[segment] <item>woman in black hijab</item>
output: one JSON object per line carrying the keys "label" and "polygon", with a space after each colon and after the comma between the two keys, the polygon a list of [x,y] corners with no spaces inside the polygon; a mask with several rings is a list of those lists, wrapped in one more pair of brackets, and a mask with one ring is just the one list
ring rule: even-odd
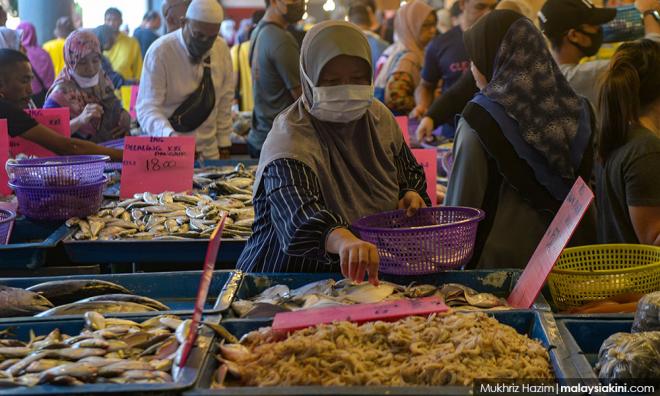
{"label": "woman in black hijab", "polygon": [[[455,162],[449,185],[445,204],[477,207],[485,210],[487,215],[479,229],[476,254],[470,266],[481,268],[521,268],[525,266],[567,194],[579,175],[588,182],[591,176],[593,152],[591,146],[593,118],[589,103],[573,91],[553,60],[542,36],[530,20],[513,11],[496,10],[483,18],[463,36],[472,63],[471,69],[480,91],[467,105],[459,122],[454,151]],[[591,242],[596,234],[593,212],[585,220],[574,241]]]}

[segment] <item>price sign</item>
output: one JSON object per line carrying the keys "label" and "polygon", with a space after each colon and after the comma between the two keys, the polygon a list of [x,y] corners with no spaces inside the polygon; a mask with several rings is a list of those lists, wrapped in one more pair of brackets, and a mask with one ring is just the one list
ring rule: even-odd
{"label": "price sign", "polygon": [[412,149],[412,152],[420,165],[424,168],[427,185],[427,192],[433,205],[437,205],[437,150],[433,149]]}
{"label": "price sign", "polygon": [[7,123],[7,119],[0,119],[0,187],[0,195],[10,195],[12,192],[8,185],[8,177],[5,166],[6,163],[9,158],[9,139]]}
{"label": "price sign", "polygon": [[513,307],[526,309],[531,307],[546,279],[559,257],[593,200],[594,195],[582,178],[578,178],[559,210],[542,239],[514,288],[507,302]]}
{"label": "price sign", "polygon": [[180,361],[178,363],[179,368],[184,367],[190,353],[195,343],[197,336],[199,324],[202,318],[203,310],[208,296],[208,292],[211,282],[216,261],[228,212],[222,212],[221,219],[213,233],[210,240],[205,259],[204,267],[201,278],[197,296],[189,334],[184,344]]}
{"label": "price sign", "polygon": [[135,119],[137,118],[135,109],[139,90],[139,85],[131,85],[129,86],[121,86],[120,90],[122,101],[122,105],[125,110],[129,112],[131,119]]}
{"label": "price sign", "polygon": [[409,117],[405,116],[398,116],[396,117],[395,118],[397,123],[402,132],[406,144],[410,145],[409,124]]}
{"label": "price sign", "polygon": [[[24,111],[41,124],[68,138],[71,136],[69,108],[54,108],[52,109],[27,109]],[[46,157],[56,155],[37,144],[20,137],[10,137],[10,156],[15,157],[19,154],[41,157]]]}
{"label": "price sign", "polygon": [[124,198],[132,197],[135,193],[150,192],[155,194],[167,191],[181,192],[191,190],[195,152],[195,137],[181,137],[126,137],[125,139],[122,165],[123,169],[121,179],[120,196]]}

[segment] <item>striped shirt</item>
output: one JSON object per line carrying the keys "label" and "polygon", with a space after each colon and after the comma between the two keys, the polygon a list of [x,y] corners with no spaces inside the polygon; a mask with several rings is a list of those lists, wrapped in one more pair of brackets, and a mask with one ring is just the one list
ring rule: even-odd
{"label": "striped shirt", "polygon": [[[313,170],[300,161],[286,158],[274,161],[265,168],[254,199],[255,217],[252,236],[238,261],[237,268],[247,272],[339,272],[339,256],[325,251],[326,238],[334,230],[341,227],[349,227],[348,221],[325,207],[318,179]],[[426,192],[426,181],[423,168],[419,165],[406,144],[395,158],[398,175],[400,198],[408,191],[417,191],[430,206],[430,201]]]}

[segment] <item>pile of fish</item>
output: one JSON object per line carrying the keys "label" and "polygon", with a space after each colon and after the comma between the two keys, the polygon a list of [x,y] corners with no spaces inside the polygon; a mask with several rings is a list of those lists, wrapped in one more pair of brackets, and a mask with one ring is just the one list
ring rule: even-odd
{"label": "pile of fish", "polygon": [[[85,314],[85,328],[77,335],[65,335],[57,328],[45,336],[35,336],[33,332],[28,342],[6,338],[0,339],[0,386],[6,387],[17,386],[34,386],[42,384],[71,385],[79,385],[93,383],[119,384],[136,383],[169,383],[178,377],[178,364],[183,348],[180,347],[186,339],[190,331],[191,320],[184,320],[172,315],[158,316],[139,323],[123,319],[104,318],[100,313],[90,311]],[[197,339],[197,347],[206,348],[210,343],[211,337],[200,335]]]}
{"label": "pile of fish", "polygon": [[45,317],[82,314],[88,311],[93,311],[101,313],[133,313],[163,311],[170,311],[169,307],[156,300],[144,296],[134,295],[131,291],[120,285],[110,282],[99,280],[90,279],[88,280],[73,280],[51,281],[35,285],[25,289],[4,286],[0,286],[0,317],[30,316]]}
{"label": "pile of fish", "polygon": [[245,239],[251,235],[255,215],[252,203],[252,191],[254,180],[254,169],[246,169],[242,163],[234,167],[206,168],[197,170],[193,178],[194,194],[167,192],[156,195],[148,192],[136,194],[133,198],[120,201],[108,201],[103,205],[98,213],[85,219],[73,218],[66,222],[67,226],[76,230],[72,237],[76,240],[174,240],[207,239],[211,236],[221,218],[220,213],[224,210],[228,215],[223,232],[223,238]]}
{"label": "pile of fish", "polygon": [[508,309],[506,301],[489,293],[480,293],[463,285],[450,283],[439,286],[425,284],[404,286],[382,281],[377,287],[369,283],[356,284],[346,279],[338,281],[327,279],[308,284],[293,290],[287,286],[279,284],[269,287],[261,293],[248,299],[239,299],[232,303],[231,307],[235,314],[242,318],[271,317],[280,312],[296,311],[305,309],[364,303],[376,303],[384,301],[391,301],[407,298],[417,298],[433,296],[441,296],[449,307],[461,307],[461,309]]}

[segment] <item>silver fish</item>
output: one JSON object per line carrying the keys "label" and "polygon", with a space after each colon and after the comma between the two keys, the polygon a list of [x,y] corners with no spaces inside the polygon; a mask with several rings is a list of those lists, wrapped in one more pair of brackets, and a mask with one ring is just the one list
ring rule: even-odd
{"label": "silver fish", "polygon": [[30,316],[40,312],[46,311],[54,307],[53,303],[48,299],[39,293],[28,290],[0,285],[0,317],[25,316]]}
{"label": "silver fish", "polygon": [[142,305],[129,302],[107,301],[92,301],[86,302],[73,303],[59,306],[34,316],[39,317],[47,317],[65,315],[70,315],[83,314],[88,311],[95,311],[101,313],[131,313],[156,311],[155,309]]}

